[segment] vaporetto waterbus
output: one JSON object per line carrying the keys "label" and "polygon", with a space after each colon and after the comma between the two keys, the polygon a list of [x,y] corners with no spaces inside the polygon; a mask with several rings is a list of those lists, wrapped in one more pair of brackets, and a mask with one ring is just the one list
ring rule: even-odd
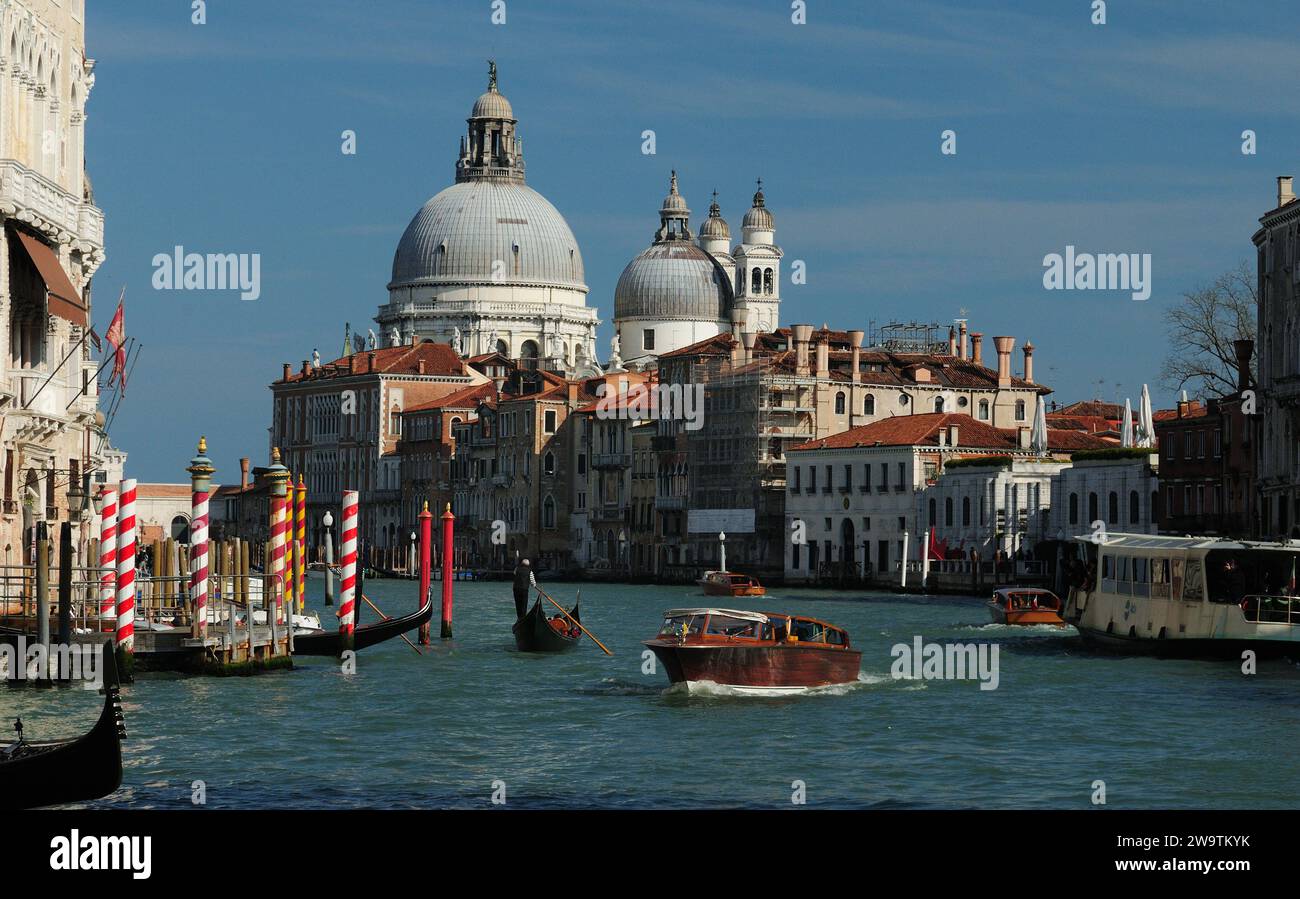
{"label": "vaporetto waterbus", "polygon": [[1076,538],[1087,547],[1087,568],[1077,572],[1069,593],[1064,617],[1089,642],[1117,651],[1182,656],[1241,657],[1242,650],[1253,649],[1259,657],[1283,655],[1300,658],[1300,597],[1296,596],[1297,567],[1300,563],[1300,541],[1270,543],[1209,537],[1111,533]]}

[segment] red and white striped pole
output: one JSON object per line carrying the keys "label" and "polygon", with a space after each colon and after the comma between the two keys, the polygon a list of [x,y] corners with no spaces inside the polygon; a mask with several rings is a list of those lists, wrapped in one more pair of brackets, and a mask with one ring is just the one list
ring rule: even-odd
{"label": "red and white striped pole", "polygon": [[116,646],[128,654],[133,656],[136,585],[136,479],[123,479],[120,484],[120,502],[118,522],[117,577],[117,623]]}
{"label": "red and white striped pole", "polygon": [[342,501],[341,554],[342,578],[340,596],[340,606],[338,614],[340,632],[344,649],[351,649],[355,627],[355,615],[357,560],[359,492],[354,490],[344,490]]}
{"label": "red and white striped pole", "polygon": [[[101,504],[100,552],[99,564],[101,569],[100,590],[100,631],[106,630],[111,633],[116,630],[116,573],[118,498],[117,491],[104,485],[101,489]],[[107,626],[103,623],[107,618]]]}
{"label": "red and white striped pole", "polygon": [[205,641],[207,634],[207,607],[209,576],[208,549],[209,514],[209,493],[212,475],[215,469],[206,455],[206,439],[201,437],[198,446],[198,455],[193,458],[187,470],[191,475],[192,493],[192,508],[190,534],[190,562],[191,578],[189,587],[192,617],[192,637]]}

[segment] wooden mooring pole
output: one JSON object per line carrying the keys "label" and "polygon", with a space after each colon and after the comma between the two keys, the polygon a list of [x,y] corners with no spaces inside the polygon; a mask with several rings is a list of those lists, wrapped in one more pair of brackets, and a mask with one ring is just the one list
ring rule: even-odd
{"label": "wooden mooring pole", "polygon": [[442,571],[442,594],[441,639],[452,639],[453,598],[454,576],[452,564],[455,517],[451,511],[450,503],[447,503],[441,518],[443,528]]}
{"label": "wooden mooring pole", "polygon": [[[419,517],[420,552],[419,561],[419,601],[421,605],[428,599],[431,586],[431,554],[432,532],[432,516],[426,499]],[[419,629],[419,641],[421,645],[430,645],[431,629],[431,622],[427,621]]]}

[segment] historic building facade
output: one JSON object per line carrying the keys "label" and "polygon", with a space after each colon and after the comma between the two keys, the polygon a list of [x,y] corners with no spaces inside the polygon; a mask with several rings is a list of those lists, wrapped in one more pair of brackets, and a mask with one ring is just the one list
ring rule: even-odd
{"label": "historic building facade", "polygon": [[407,343],[414,336],[454,345],[464,356],[497,352],[526,366],[581,371],[595,362],[596,311],[587,306],[582,253],[565,219],[546,198],[526,184],[523,145],[510,102],[498,90],[496,67],[491,65],[488,90],[475,101],[455,167],[455,183],[425,203],[408,225],[395,252],[387,300],[375,317],[384,343]]}
{"label": "historic building facade", "polygon": [[16,562],[24,530],[39,520],[82,522],[82,539],[88,537],[88,505],[80,496],[121,471],[122,455],[108,444],[99,410],[91,334],[91,278],[104,260],[104,216],[95,204],[83,157],[86,101],[94,83],[94,61],[86,56],[83,0],[0,0],[0,211],[5,233],[0,245],[0,326],[7,351],[0,375],[0,463],[3,467],[3,505],[0,509],[0,543]]}

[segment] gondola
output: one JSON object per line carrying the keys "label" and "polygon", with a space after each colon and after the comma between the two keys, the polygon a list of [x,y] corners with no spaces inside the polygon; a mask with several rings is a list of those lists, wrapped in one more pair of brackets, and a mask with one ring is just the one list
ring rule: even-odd
{"label": "gondola", "polygon": [[20,730],[18,742],[0,746],[0,808],[9,809],[31,808],[98,799],[115,791],[121,784],[123,773],[120,740],[126,736],[120,702],[119,681],[112,641],[107,640],[103,649],[104,683],[104,704],[97,722],[89,732],[80,738],[42,742],[30,742],[23,739]]}
{"label": "gondola", "polygon": [[[573,628],[572,623],[565,621],[565,632],[558,631],[551,624],[543,604],[547,602],[547,608],[555,609],[555,617],[561,617],[557,609],[539,595],[532,607],[512,628],[518,650],[524,652],[563,652],[574,648],[581,639],[581,632],[572,635]],[[568,614],[576,621],[580,621],[579,598]]]}
{"label": "gondola", "polygon": [[[360,650],[383,642],[420,627],[431,620],[433,611],[432,594],[431,589],[426,595],[422,606],[416,612],[406,615],[356,627],[353,636],[353,650]],[[294,633],[294,655],[339,656],[344,647],[342,635],[336,630],[314,633]],[[359,604],[361,595],[359,588],[357,594]]]}

